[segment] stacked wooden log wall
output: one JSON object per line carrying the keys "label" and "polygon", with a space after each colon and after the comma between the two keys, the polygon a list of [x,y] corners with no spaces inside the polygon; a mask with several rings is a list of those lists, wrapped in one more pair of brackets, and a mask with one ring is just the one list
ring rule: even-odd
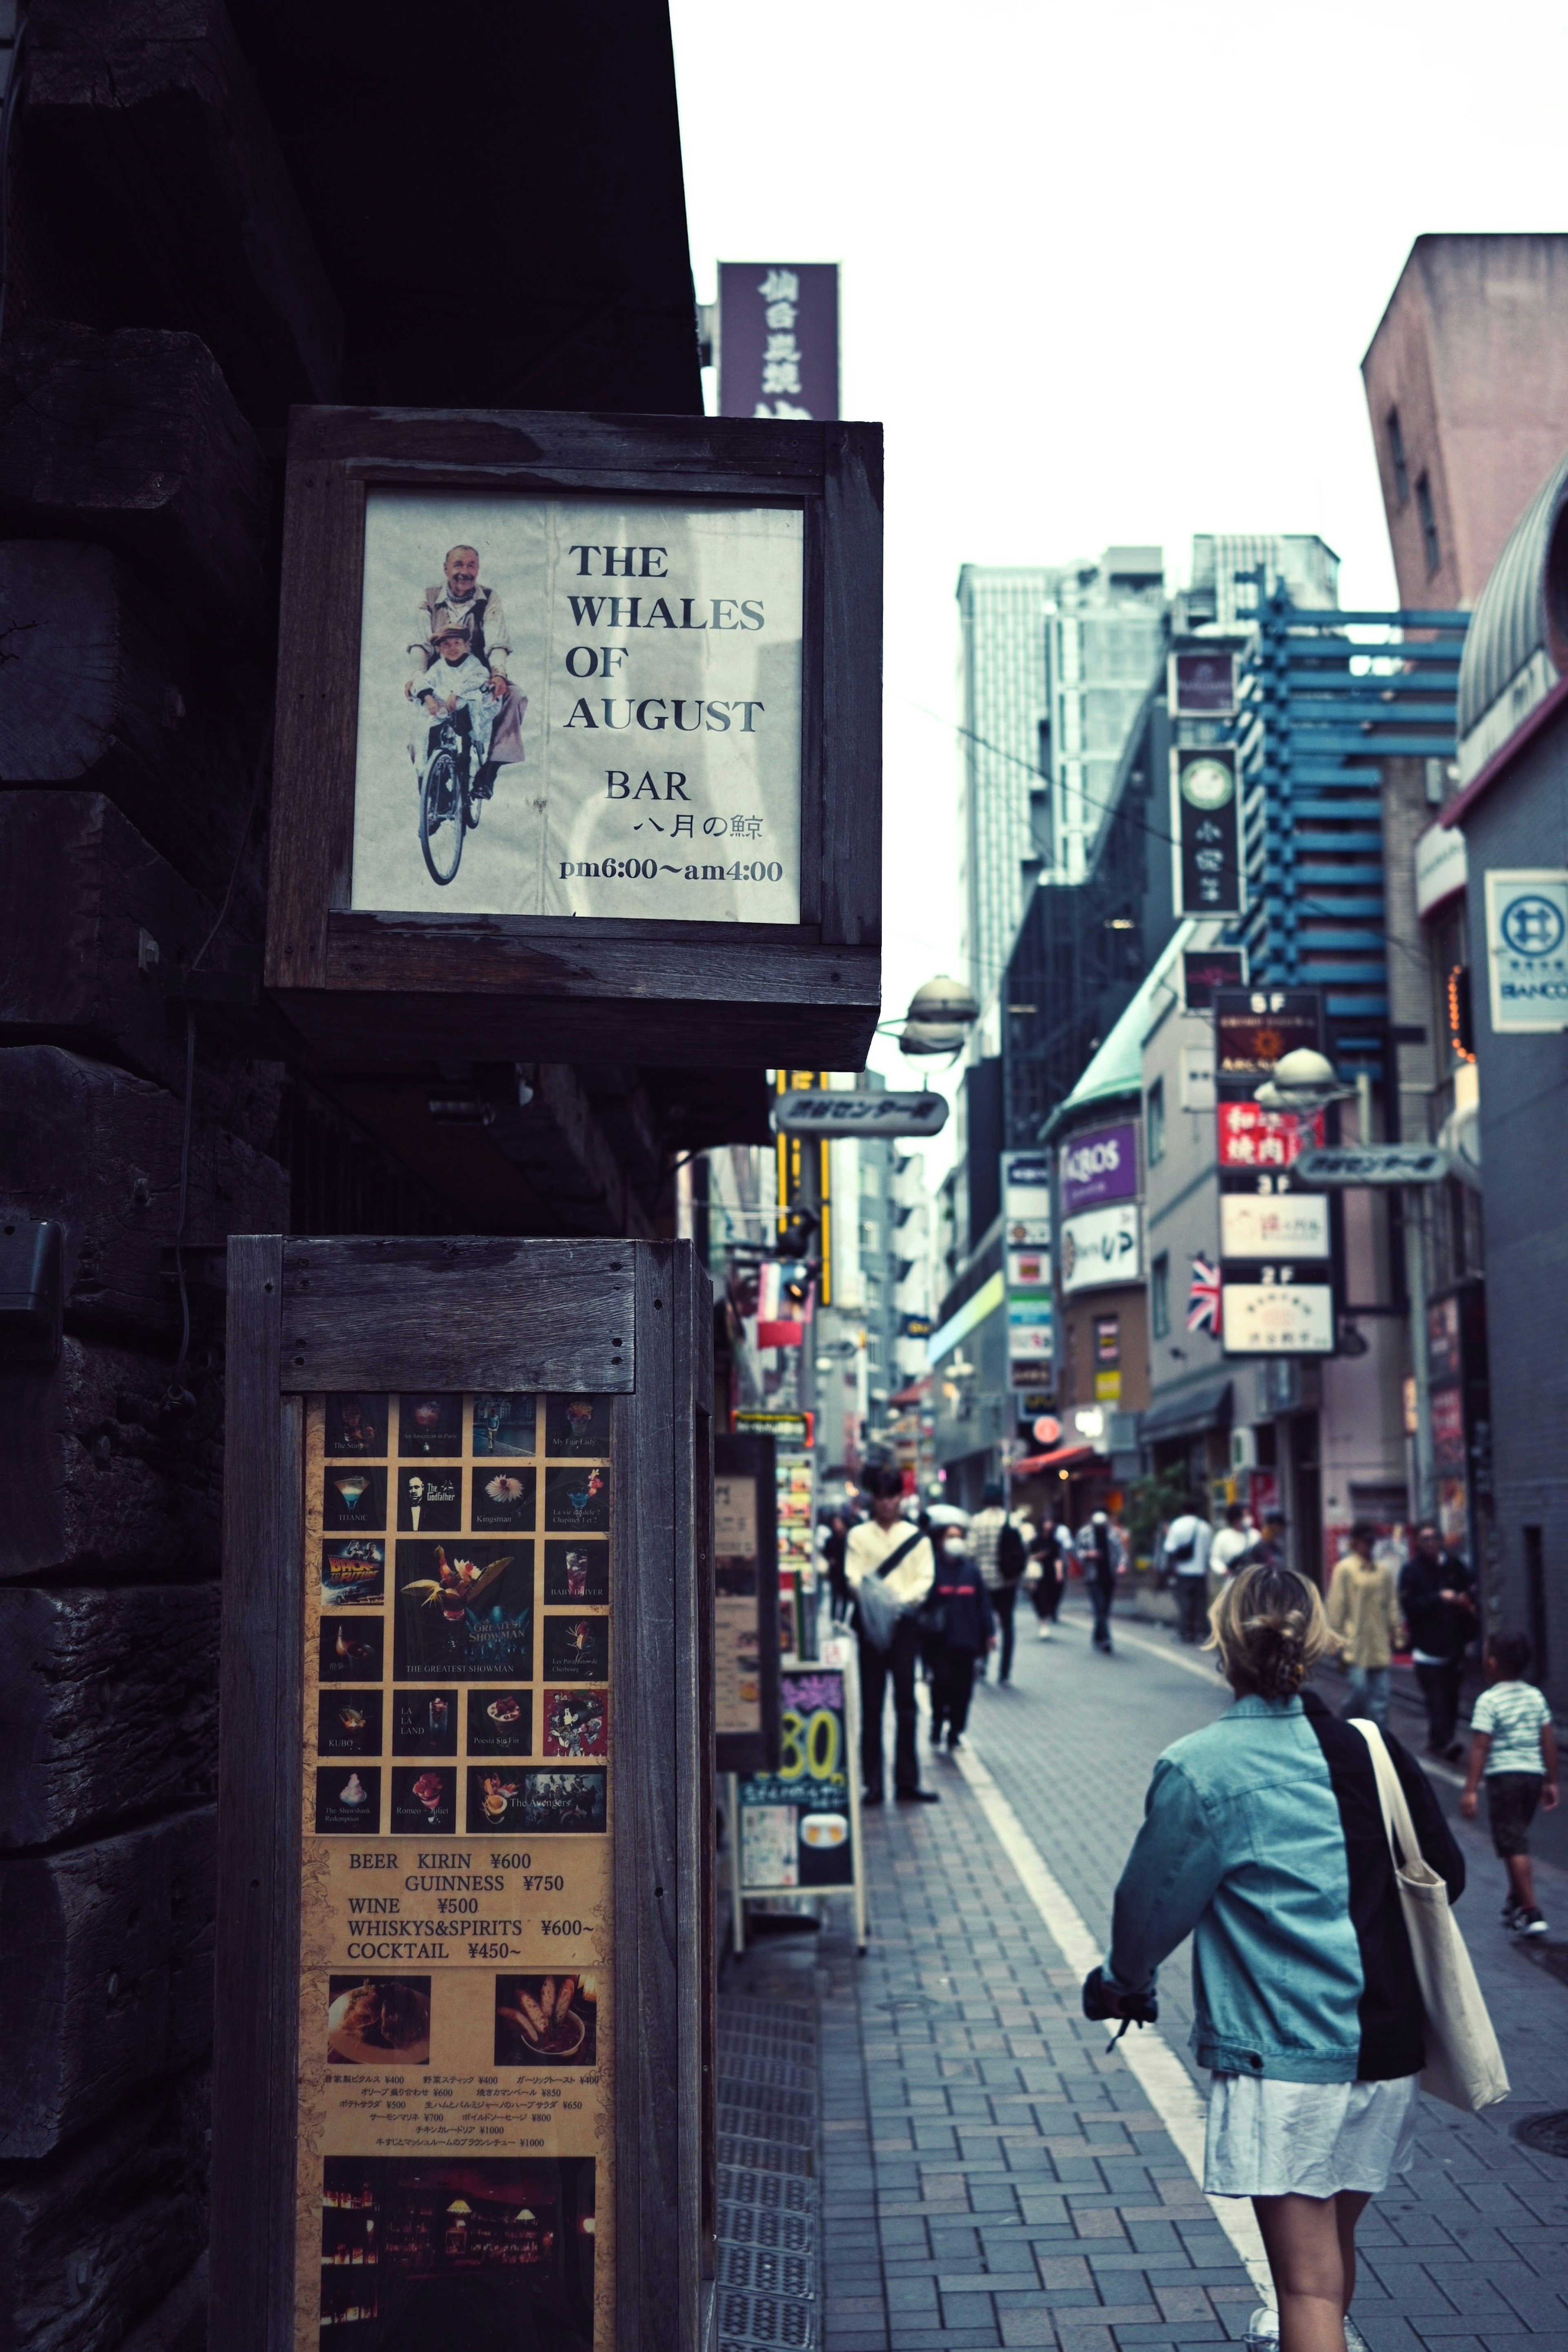
{"label": "stacked wooden log wall", "polygon": [[340,332],[334,303],[221,7],[35,0],[11,179],[16,229],[0,382],[0,1218],[57,1218],[66,1229],[64,1348],[55,1366],[0,1365],[0,2343],[19,2352],[189,2352],[203,2341],[223,1379],[221,1265],[227,1234],[288,1225],[288,1142],[305,1116],[279,1054],[234,1023],[259,971],[280,434],[287,402],[332,396]]}

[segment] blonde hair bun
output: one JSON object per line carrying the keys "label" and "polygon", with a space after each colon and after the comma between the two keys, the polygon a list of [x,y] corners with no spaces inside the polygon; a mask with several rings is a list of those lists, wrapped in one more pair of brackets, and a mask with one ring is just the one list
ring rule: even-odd
{"label": "blonde hair bun", "polygon": [[1275,1702],[1294,1697],[1332,1643],[1322,1600],[1315,1586],[1293,1570],[1259,1562],[1242,1570],[1224,1586],[1210,1609],[1210,1647],[1218,1651],[1222,1670],[1232,1684]]}

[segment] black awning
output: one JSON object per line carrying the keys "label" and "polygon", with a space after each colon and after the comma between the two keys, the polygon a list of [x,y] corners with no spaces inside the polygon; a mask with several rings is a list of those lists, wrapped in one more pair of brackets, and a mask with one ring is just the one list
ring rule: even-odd
{"label": "black awning", "polygon": [[1142,1413],[1139,1434],[1142,1441],[1150,1442],[1201,1433],[1210,1429],[1228,1429],[1233,1413],[1233,1386],[1230,1378],[1221,1376],[1150,1406]]}

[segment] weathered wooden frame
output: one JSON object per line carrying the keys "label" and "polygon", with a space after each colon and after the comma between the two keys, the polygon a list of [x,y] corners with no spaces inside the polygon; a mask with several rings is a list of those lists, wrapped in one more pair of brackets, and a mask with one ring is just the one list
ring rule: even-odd
{"label": "weathered wooden frame", "polygon": [[[313,1045],[355,1060],[406,1059],[423,1051],[449,1059],[455,1034],[471,1058],[632,1057],[657,1064],[764,1063],[860,1069],[880,1008],[881,843],[882,434],[875,424],[304,407],[292,415],[286,509],[266,982]],[[806,515],[801,810],[801,918],[798,926],[367,912],[350,906],[365,495],[389,486],[799,506]]]}
{"label": "weathered wooden frame", "polygon": [[711,1290],[689,1244],[486,1240],[296,1240],[262,1234],[230,1239],[211,2273],[212,2340],[231,2352],[294,2352],[304,1570],[304,1393],[331,1387],[439,1385],[612,1392],[612,1562],[616,2049],[615,2182],[616,2352],[690,2352],[708,2340],[712,2321],[712,1577],[702,1558],[711,1504]]}
{"label": "weathered wooden frame", "polygon": [[721,1773],[744,1775],[779,1769],[781,1734],[776,1461],[773,1437],[758,1433],[715,1433],[714,1448],[716,1475],[753,1477],[757,1490],[758,1655],[760,1670],[761,1723],[759,1731],[716,1734],[716,1769]]}

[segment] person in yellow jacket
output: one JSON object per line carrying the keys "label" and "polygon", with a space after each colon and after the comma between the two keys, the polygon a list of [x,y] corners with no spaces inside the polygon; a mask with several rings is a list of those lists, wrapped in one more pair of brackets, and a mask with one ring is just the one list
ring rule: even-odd
{"label": "person in yellow jacket", "polygon": [[1328,1601],[1328,1622],[1343,1663],[1348,1666],[1353,1699],[1350,1712],[1366,1715],[1383,1729],[1386,1727],[1389,1710],[1392,1656],[1405,1640],[1394,1570],[1373,1558],[1376,1528],[1368,1521],[1357,1521],[1350,1530],[1349,1548],[1334,1567]]}

